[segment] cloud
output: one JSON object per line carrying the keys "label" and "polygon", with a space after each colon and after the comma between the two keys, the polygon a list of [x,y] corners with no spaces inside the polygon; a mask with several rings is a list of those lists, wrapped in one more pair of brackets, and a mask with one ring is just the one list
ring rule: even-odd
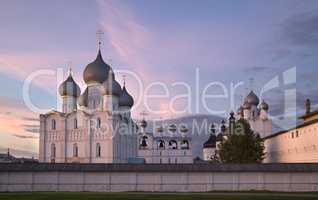
{"label": "cloud", "polygon": [[38,134],[40,130],[40,126],[39,125],[35,125],[25,124],[23,126],[25,131],[28,132],[33,133],[37,133]]}
{"label": "cloud", "polygon": [[33,134],[38,133],[38,127],[40,121],[36,120],[38,115],[32,112],[21,102],[15,99],[4,97],[0,97],[0,110],[2,111],[0,114],[0,131],[1,135],[0,146],[9,147],[14,147],[19,148],[23,150],[36,149],[38,148],[38,140],[33,140],[27,142],[20,139],[34,139],[38,136]]}
{"label": "cloud", "polygon": [[34,122],[39,122],[40,121],[39,118],[27,117],[21,117],[22,120]]}
{"label": "cloud", "polygon": [[288,43],[292,45],[299,46],[318,46],[318,28],[317,24],[318,18],[318,10],[313,10],[315,11],[306,12],[299,14],[293,16],[284,21],[282,25],[282,38]]}
{"label": "cloud", "polygon": [[16,138],[27,139],[38,139],[38,136],[30,136],[24,135],[20,134],[22,135],[18,134],[14,134],[13,136],[18,137]]}
{"label": "cloud", "polygon": [[260,66],[256,66],[252,67],[249,67],[244,69],[244,72],[249,73],[260,73],[267,70],[271,69],[270,67]]}

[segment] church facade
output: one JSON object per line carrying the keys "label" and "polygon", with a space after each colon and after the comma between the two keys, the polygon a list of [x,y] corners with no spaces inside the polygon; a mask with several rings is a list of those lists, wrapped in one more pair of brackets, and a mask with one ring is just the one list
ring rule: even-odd
{"label": "church facade", "polygon": [[83,76],[86,86],[85,91],[81,94],[80,88],[74,80],[71,73],[68,77],[59,87],[59,93],[63,101],[62,111],[52,111],[48,113],[40,115],[40,145],[39,162],[64,163],[127,163],[129,158],[133,158],[137,156],[137,144],[136,125],[131,118],[131,108],[135,102],[132,97],[128,92],[125,85],[122,88],[117,81],[111,67],[105,63],[99,50],[96,59],[91,63],[87,65],[84,71]]}

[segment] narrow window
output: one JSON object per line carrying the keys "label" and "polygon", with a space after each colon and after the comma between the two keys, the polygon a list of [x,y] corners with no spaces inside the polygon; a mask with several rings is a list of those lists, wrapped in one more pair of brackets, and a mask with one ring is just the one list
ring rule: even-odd
{"label": "narrow window", "polygon": [[101,157],[101,148],[100,143],[97,143],[96,146],[96,157],[99,158]]}
{"label": "narrow window", "polygon": [[52,130],[56,130],[56,121],[57,120],[53,119],[52,118],[51,125]]}
{"label": "narrow window", "polygon": [[97,128],[101,128],[101,119],[99,118],[97,118]]}
{"label": "narrow window", "polygon": [[78,157],[78,147],[76,143],[74,144],[73,145],[73,157]]}
{"label": "narrow window", "polygon": [[74,129],[77,129],[78,127],[78,122],[76,118],[74,120]]}

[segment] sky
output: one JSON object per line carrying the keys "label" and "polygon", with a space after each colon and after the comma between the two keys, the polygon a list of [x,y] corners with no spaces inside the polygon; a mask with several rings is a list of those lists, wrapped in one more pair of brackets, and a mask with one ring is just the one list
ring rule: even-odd
{"label": "sky", "polygon": [[[97,52],[96,30],[103,30],[101,50],[105,61],[111,65],[116,74],[116,79],[123,85],[122,75],[126,75],[126,87],[136,101],[133,110],[133,117],[139,119],[141,111],[146,111],[148,119],[169,118],[191,114],[211,114],[227,117],[229,111],[236,110],[249,90],[253,90],[269,104],[271,114],[276,123],[284,129],[294,125],[295,114],[289,115],[285,113],[302,113],[305,99],[310,98],[315,106],[318,102],[316,76],[318,69],[318,2],[314,0],[240,0],[227,0],[223,1],[205,0],[198,1],[190,0],[157,0],[152,1],[142,0],[105,0],[91,1],[77,0],[61,1],[36,0],[23,1],[0,1],[0,148],[9,148],[38,153],[38,115],[50,109],[58,109],[59,96],[56,92],[59,84],[63,79],[59,74],[66,76],[70,67],[77,82],[83,91],[86,87],[81,75],[86,65],[95,59]],[[41,72],[32,81],[26,98],[23,91],[30,77]],[[229,97],[217,97],[201,100],[208,95],[224,95],[225,90]],[[35,110],[28,102],[32,103],[41,110]],[[237,90],[231,90],[237,84]],[[162,95],[156,97],[149,95]]]}

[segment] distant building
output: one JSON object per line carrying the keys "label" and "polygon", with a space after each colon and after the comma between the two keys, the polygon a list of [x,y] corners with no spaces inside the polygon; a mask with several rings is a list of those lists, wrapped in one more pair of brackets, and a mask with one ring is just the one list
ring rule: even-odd
{"label": "distant building", "polygon": [[189,163],[193,163],[192,146],[191,141],[192,143],[191,137],[187,135],[188,129],[184,126],[178,127],[174,124],[169,125],[168,127],[164,127],[161,125],[156,128],[155,132],[146,132],[147,122],[143,119],[140,124],[141,130],[139,134],[139,139],[138,158],[145,158],[145,163],[153,163],[172,164]]}
{"label": "distant building", "polygon": [[243,104],[239,108],[235,117],[235,112],[231,112],[228,121],[228,127],[225,126],[225,121],[223,120],[221,124],[220,132],[216,137],[215,133],[215,129],[214,125],[210,127],[211,134],[208,140],[204,143],[202,151],[203,155],[203,159],[207,161],[213,161],[218,155],[218,151],[219,145],[222,140],[226,139],[229,134],[233,134],[234,130],[235,122],[240,119],[244,119],[248,122],[255,134],[259,134],[261,138],[265,138],[272,135],[272,120],[268,116],[269,105],[263,100],[261,103],[257,95],[253,91],[249,91],[251,92],[245,97]]}
{"label": "distant building", "polygon": [[10,154],[9,148],[7,153],[0,153],[0,163],[36,163],[39,161],[33,158],[18,158]]}
{"label": "distant building", "polygon": [[306,99],[306,113],[299,118],[303,119],[303,123],[291,129],[278,132],[265,138],[266,156],[265,162],[286,163],[305,163],[318,162],[318,110],[311,111],[310,99]]}

